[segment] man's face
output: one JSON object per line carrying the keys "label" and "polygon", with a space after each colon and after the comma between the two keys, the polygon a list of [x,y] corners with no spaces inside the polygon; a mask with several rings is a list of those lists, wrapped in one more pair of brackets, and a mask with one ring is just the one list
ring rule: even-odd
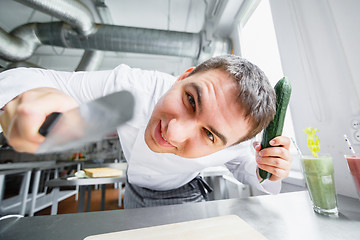
{"label": "man's face", "polygon": [[180,76],[178,80],[166,94],[159,100],[154,109],[145,132],[145,142],[152,151],[162,153],[171,153],[188,158],[193,158],[205,156],[230,146],[246,135],[250,129],[250,124],[245,120],[242,108],[236,100],[237,96],[237,85],[235,81],[229,77],[227,73],[218,69],[195,74],[189,77],[187,72]]}

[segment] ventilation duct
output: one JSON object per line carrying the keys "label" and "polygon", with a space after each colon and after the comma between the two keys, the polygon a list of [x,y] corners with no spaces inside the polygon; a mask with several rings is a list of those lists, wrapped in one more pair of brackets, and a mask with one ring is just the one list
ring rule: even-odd
{"label": "ventilation duct", "polygon": [[62,22],[52,22],[50,23],[38,23],[36,29],[37,35],[42,44],[58,46],[70,48],[86,49],[122,52],[142,53],[197,58],[200,50],[200,34],[150,29],[138,28],[110,25],[101,25],[97,24],[94,33],[85,38],[81,37],[66,24]]}
{"label": "ventilation duct", "polygon": [[[35,50],[40,44],[71,48],[75,48],[89,50],[96,50],[139,53],[165,55],[195,58],[199,56],[201,40],[200,34],[196,33],[189,33],[149,29],[135,28],[110,25],[101,25],[97,24],[94,33],[85,38],[80,36],[67,24],[63,22],[52,22],[48,23],[33,23],[24,25],[12,31],[5,41],[1,44],[2,48],[0,54],[3,59],[11,61],[21,61],[30,57]],[[19,51],[2,51],[9,47],[13,48],[14,50],[19,49]]]}
{"label": "ventilation duct", "polygon": [[74,1],[64,0],[16,0],[16,1],[39,11],[49,14],[66,22],[70,25],[81,35],[86,36],[90,34],[94,31],[94,19],[90,11],[84,4],[79,1],[73,0]]}
{"label": "ventilation duct", "polygon": [[99,17],[100,17],[101,23],[113,25],[113,22],[109,9],[105,3],[105,1],[103,0],[93,0],[94,2],[95,9]]}
{"label": "ventilation duct", "polygon": [[[89,9],[85,5],[78,1],[54,0],[17,0],[17,1],[34,9],[56,17],[72,26],[80,35],[86,36],[90,34],[94,29],[95,25],[93,16]],[[88,71],[95,70],[99,69],[104,57],[104,53],[100,51],[85,51],[80,62],[77,67],[75,71]],[[108,20],[110,17],[107,7],[103,1],[98,1],[94,4],[97,10],[101,5],[101,12],[97,11],[103,15],[99,18]]]}
{"label": "ventilation duct", "polygon": [[[93,25],[91,34],[85,37],[78,34],[79,30],[74,30],[74,28],[68,24],[63,22],[51,22],[49,23],[34,23],[26,24],[15,29],[9,34],[0,29],[0,57],[9,61],[23,61],[29,58],[40,44],[71,48],[85,49],[90,51],[95,50],[149,54],[185,57],[203,60],[218,54],[230,53],[232,46],[229,39],[204,38],[208,35],[204,32],[198,33],[191,33],[128,27],[103,24],[97,24]],[[81,65],[90,66],[94,55],[97,56],[97,53],[87,53],[77,69],[84,69]],[[97,65],[95,60],[94,65]]]}
{"label": "ventilation duct", "polygon": [[6,69],[8,70],[9,69],[21,67],[36,68],[43,68],[35,64],[28,62],[24,61],[22,62],[17,62],[9,63],[11,64],[7,65]]}
{"label": "ventilation duct", "polygon": [[6,60],[14,62],[21,61],[25,60],[31,57],[36,48],[42,44],[35,33],[36,23],[31,23],[33,24],[28,24],[14,30],[9,34],[0,28],[0,57]]}
{"label": "ventilation duct", "polygon": [[[82,58],[75,71],[91,71],[98,70],[100,67],[103,61],[105,54],[103,51],[93,50],[86,50],[83,55]],[[109,10],[107,6],[104,1],[105,0],[94,0],[94,6],[99,17],[100,17],[101,23],[106,24],[113,24],[112,18]]]}
{"label": "ventilation duct", "polygon": [[105,53],[103,51],[91,50],[86,50],[83,55],[75,71],[94,71],[99,69],[103,61]]}

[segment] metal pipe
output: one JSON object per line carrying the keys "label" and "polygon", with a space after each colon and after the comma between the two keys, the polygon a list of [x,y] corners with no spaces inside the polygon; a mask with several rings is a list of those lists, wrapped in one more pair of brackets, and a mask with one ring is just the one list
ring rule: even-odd
{"label": "metal pipe", "polygon": [[39,39],[43,44],[71,48],[111,51],[129,52],[151,54],[166,55],[195,58],[199,57],[201,37],[199,33],[190,33],[139,28],[135,28],[111,25],[97,24],[94,33],[85,38],[80,36],[73,31],[70,26],[62,22],[52,22],[50,23],[37,23],[37,27],[36,31]]}
{"label": "metal pipe", "polygon": [[16,1],[28,6],[37,10],[48,14],[56,17],[74,27],[76,31],[80,34],[84,36],[91,34],[94,30],[95,25],[93,16],[91,12],[84,4],[79,1],[69,0],[16,0]]}
{"label": "metal pipe", "polygon": [[96,11],[100,18],[101,22],[101,23],[113,25],[113,20],[111,16],[110,11],[106,4],[104,0],[93,0],[95,8]]}
{"label": "metal pipe", "polygon": [[[103,57],[103,53],[97,52],[98,53],[90,52],[96,50],[150,54],[164,55],[186,57],[197,59],[201,59],[211,57],[216,49],[220,49],[225,53],[229,53],[231,46],[228,39],[219,39],[213,38],[205,43],[203,33],[190,33],[150,29],[137,28],[100,24],[94,24],[92,14],[81,2],[68,0],[16,0],[18,1],[39,10],[55,16],[70,24],[62,22],[38,23],[26,24],[17,28],[8,34],[4,30],[0,28],[0,57],[6,60],[14,62],[22,61],[28,59],[41,44],[57,46],[69,48],[77,48],[86,50],[77,70],[96,70],[100,65]],[[103,0],[94,0],[96,9],[102,21],[112,22],[110,14]],[[84,35],[78,35],[79,32]]]}
{"label": "metal pipe", "polygon": [[6,66],[6,70],[14,68],[22,67],[37,68],[43,68],[33,63],[28,62],[24,61],[21,62],[14,62]]}
{"label": "metal pipe", "polygon": [[[197,59],[203,56],[210,57],[214,55],[213,49],[220,49],[212,44],[206,46],[201,43],[201,33],[190,33],[149,29],[125,27],[121,26],[98,24],[96,25],[94,33],[86,37],[79,36],[69,25],[63,22],[51,22],[49,23],[34,23],[24,25],[12,31],[9,36],[0,39],[5,44],[0,44],[3,51],[0,51],[0,57],[6,60],[15,61],[21,61],[30,57],[37,47],[41,44],[57,46],[69,48],[76,48],[88,50],[96,50],[150,54],[186,57]],[[228,39],[223,40],[213,38],[214,42],[217,46],[221,46],[223,53],[228,53],[231,48],[231,44]],[[4,51],[7,49],[6,45],[10,42],[16,46],[11,46],[12,51]],[[0,34],[6,35],[6,31],[0,31]],[[24,51],[18,51],[24,48]]]}
{"label": "metal pipe", "polygon": [[149,29],[135,28],[110,25],[96,25],[96,29],[94,33],[85,38],[80,36],[67,24],[63,22],[52,22],[48,23],[36,23],[26,24],[17,28],[10,33],[10,37],[4,30],[0,31],[0,34],[5,36],[0,37],[1,44],[0,57],[6,60],[13,61],[21,61],[25,60],[31,56],[37,47],[41,44],[72,48],[91,50],[95,50],[127,52],[175,56],[197,58],[199,54],[201,38],[199,33],[189,33]]}
{"label": "metal pipe", "polygon": [[30,58],[35,50],[41,43],[35,33],[36,23],[26,24],[21,27],[16,29],[9,34],[0,28],[0,57],[6,60],[14,62],[24,60]]}
{"label": "metal pipe", "polygon": [[[42,0],[17,0],[17,1],[34,9],[56,17],[72,26],[77,32],[84,36],[88,35],[95,30],[94,19],[92,14],[88,8],[85,5],[78,1],[60,0],[62,1]],[[86,71],[97,70],[100,66],[104,57],[104,53],[100,51],[95,51],[89,50],[84,52],[81,60],[76,69],[76,71]],[[101,8],[106,8],[105,2],[103,3]]]}
{"label": "metal pipe", "polygon": [[[104,58],[105,54],[103,51],[95,50],[86,50],[83,55],[82,58],[75,71],[91,71],[98,70],[100,67]],[[105,0],[93,0],[93,4],[98,15],[100,17],[101,23],[108,24],[113,24],[112,18],[109,10],[107,6],[104,1]]]}
{"label": "metal pipe", "polygon": [[104,58],[105,53],[103,51],[93,50],[86,50],[83,55],[75,71],[94,71],[98,70],[101,65]]}

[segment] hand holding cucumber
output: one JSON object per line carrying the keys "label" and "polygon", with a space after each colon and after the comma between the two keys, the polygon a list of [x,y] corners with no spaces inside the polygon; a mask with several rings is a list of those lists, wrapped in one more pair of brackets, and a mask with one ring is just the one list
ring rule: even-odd
{"label": "hand holding cucumber", "polygon": [[[276,95],[276,113],[273,120],[269,124],[264,130],[261,145],[260,147],[256,148],[257,152],[257,159],[259,170],[258,174],[261,179],[261,182],[267,179],[272,178],[270,180],[282,179],[288,175],[283,173],[290,170],[288,165],[289,161],[291,166],[291,156],[289,153],[290,140],[285,137],[280,137],[282,133],[285,117],[287,107],[290,99],[291,91],[291,87],[290,83],[287,78],[284,77],[278,81],[274,88]],[[273,173],[276,177],[270,177]]]}
{"label": "hand holding cucumber", "polygon": [[[288,177],[289,173],[291,167],[292,159],[289,149],[290,145],[290,138],[283,136],[279,136],[273,139],[274,143],[272,141],[270,147],[261,150],[261,144],[256,142],[254,143],[254,147],[256,151],[256,160],[258,165],[258,169],[264,170],[270,174],[269,181],[275,181],[280,180]],[[258,172],[258,178],[260,182],[264,180],[261,176],[259,171]]]}

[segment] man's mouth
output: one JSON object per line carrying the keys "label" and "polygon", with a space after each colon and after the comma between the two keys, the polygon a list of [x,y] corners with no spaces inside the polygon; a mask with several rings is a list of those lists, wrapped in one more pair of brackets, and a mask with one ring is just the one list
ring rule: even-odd
{"label": "man's mouth", "polygon": [[163,147],[175,147],[172,144],[167,141],[161,128],[161,122],[160,120],[156,128],[155,129],[154,137],[156,142],[157,142],[157,144]]}
{"label": "man's mouth", "polygon": [[162,130],[161,132],[161,135],[164,140],[167,141],[163,134]]}

